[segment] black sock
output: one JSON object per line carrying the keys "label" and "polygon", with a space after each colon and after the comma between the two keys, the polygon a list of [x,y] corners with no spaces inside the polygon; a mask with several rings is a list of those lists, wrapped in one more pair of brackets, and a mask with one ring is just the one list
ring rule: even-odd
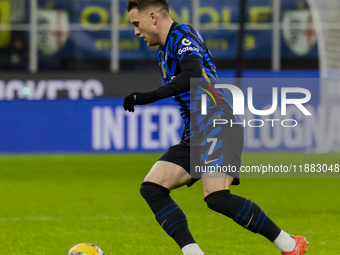
{"label": "black sock", "polygon": [[154,183],[148,182],[143,182],[140,189],[141,194],[148,204],[152,210],[155,215],[157,221],[166,232],[170,236],[174,239],[181,249],[182,248],[187,245],[195,242],[195,241],[190,232],[188,227],[188,223],[186,217],[184,213],[178,205],[173,201],[169,195],[170,191],[164,187]]}
{"label": "black sock", "polygon": [[272,242],[274,241],[279,234],[281,230],[263,211],[258,205],[251,201],[245,198],[231,194],[229,190],[222,190],[209,194],[205,199],[205,200],[209,208],[224,215],[233,219],[237,223],[243,227],[255,233],[258,233],[264,236]]}

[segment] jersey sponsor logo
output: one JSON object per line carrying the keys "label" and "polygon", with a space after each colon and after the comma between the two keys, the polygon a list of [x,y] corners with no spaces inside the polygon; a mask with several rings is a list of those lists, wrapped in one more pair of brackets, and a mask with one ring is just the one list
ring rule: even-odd
{"label": "jersey sponsor logo", "polygon": [[191,51],[195,51],[199,52],[199,49],[195,47],[187,47],[189,46],[185,47],[179,50],[178,53],[180,55],[181,55],[186,52]]}
{"label": "jersey sponsor logo", "polygon": [[186,38],[185,38],[182,40],[182,44],[185,46],[189,46],[193,43],[189,42],[191,41]]}

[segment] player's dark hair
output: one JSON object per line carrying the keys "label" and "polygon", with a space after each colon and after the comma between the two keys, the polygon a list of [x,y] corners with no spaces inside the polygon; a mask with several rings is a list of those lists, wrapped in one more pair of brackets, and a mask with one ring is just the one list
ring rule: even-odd
{"label": "player's dark hair", "polygon": [[134,8],[136,8],[141,11],[142,10],[143,10],[150,6],[158,6],[162,7],[162,10],[166,10],[169,14],[169,5],[167,0],[128,0],[127,11],[129,12]]}

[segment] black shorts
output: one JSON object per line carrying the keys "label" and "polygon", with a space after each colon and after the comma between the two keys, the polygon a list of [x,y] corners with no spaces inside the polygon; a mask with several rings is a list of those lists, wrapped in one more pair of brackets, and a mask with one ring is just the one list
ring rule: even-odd
{"label": "black shorts", "polygon": [[[241,157],[243,145],[243,128],[237,125],[232,127],[226,125],[221,127],[221,132],[217,134],[213,132],[206,134],[201,145],[197,146],[190,146],[190,142],[182,140],[180,143],[169,148],[167,152],[160,157],[159,160],[173,163],[182,167],[192,176],[192,182],[187,185],[190,186],[200,179],[204,171],[197,172],[195,168],[198,164],[202,168],[208,165],[211,167],[216,163],[214,159],[219,159],[218,165],[227,167],[232,166],[233,171],[222,171],[234,178],[232,185],[238,185],[240,182],[239,171],[241,163]],[[206,139],[216,139],[218,142],[217,146],[211,152],[212,145],[206,142]]]}

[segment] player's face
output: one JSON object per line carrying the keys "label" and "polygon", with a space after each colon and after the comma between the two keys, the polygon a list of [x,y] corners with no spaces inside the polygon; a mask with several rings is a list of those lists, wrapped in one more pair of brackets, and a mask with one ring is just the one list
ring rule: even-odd
{"label": "player's face", "polygon": [[157,28],[155,24],[155,20],[153,14],[150,14],[148,10],[139,11],[136,7],[129,12],[129,14],[131,23],[135,26],[135,34],[136,36],[140,36],[140,38],[144,38],[144,41],[146,41],[148,46],[155,46],[159,45],[159,41],[158,37]]}

